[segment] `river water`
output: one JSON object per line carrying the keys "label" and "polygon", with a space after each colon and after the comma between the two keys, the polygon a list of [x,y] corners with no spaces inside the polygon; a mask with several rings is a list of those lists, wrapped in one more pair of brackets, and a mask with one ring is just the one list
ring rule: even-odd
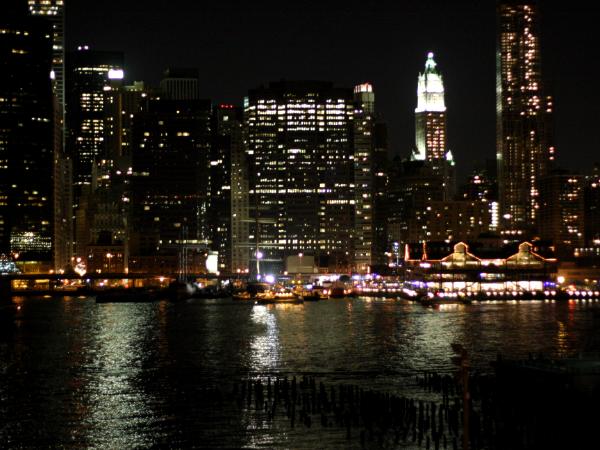
{"label": "river water", "polygon": [[329,384],[351,383],[369,389],[399,394],[414,391],[414,375],[426,370],[452,371],[450,342],[464,344],[475,370],[486,372],[498,353],[511,358],[525,358],[531,353],[542,353],[554,357],[570,356],[582,351],[600,351],[597,331],[600,324],[600,301],[562,302],[504,302],[430,308],[399,300],[362,298],[331,300],[299,305],[254,305],[229,299],[191,300],[182,303],[96,304],[93,298],[13,298],[14,307],[0,309],[0,448],[62,447],[78,448],[359,448],[358,443],[345,441],[342,430],[291,428],[279,422],[266,422],[248,410],[220,400],[239,379],[310,375]]}

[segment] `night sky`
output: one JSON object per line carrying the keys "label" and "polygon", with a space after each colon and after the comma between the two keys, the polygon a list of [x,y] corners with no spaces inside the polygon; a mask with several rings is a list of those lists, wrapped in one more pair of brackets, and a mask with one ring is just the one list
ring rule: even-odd
{"label": "night sky", "polygon": [[[374,84],[378,107],[390,127],[390,151],[406,157],[414,144],[414,113],[418,72],[423,70],[427,51],[434,51],[445,81],[448,116],[448,139],[461,175],[465,175],[478,163],[495,156],[495,1],[312,1],[282,0],[276,3],[258,0],[252,1],[154,0],[151,7],[148,2],[128,0],[105,0],[97,2],[67,1],[67,44],[70,49],[87,43],[95,49],[125,51],[127,81],[140,80],[156,85],[167,66],[198,67],[201,71],[202,95],[216,102],[241,103],[248,89],[279,79],[329,79],[342,87],[368,81]],[[559,6],[547,1],[541,3],[543,70],[548,92],[555,97],[555,140],[560,163],[568,168],[585,169],[591,161],[600,161],[598,63],[600,52],[595,33],[599,16],[594,7],[568,2],[574,6]]]}

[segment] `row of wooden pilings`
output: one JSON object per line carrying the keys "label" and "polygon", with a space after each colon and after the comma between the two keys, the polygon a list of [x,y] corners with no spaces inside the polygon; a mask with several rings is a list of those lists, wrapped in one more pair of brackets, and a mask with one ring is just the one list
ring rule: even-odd
{"label": "row of wooden pilings", "polygon": [[[345,430],[345,439],[359,439],[363,448],[397,448],[406,445],[418,445],[426,449],[461,449],[462,417],[462,405],[458,395],[459,389],[451,376],[427,373],[416,378],[416,383],[425,392],[441,394],[441,401],[418,399],[364,389],[356,385],[345,384],[328,386],[311,376],[284,378],[247,380],[234,384],[233,393],[239,407],[263,412],[270,421],[283,415],[288,421],[291,428],[304,427],[308,430],[319,426],[324,428],[335,427]],[[471,448],[478,448],[476,444],[482,439],[474,433],[470,440],[475,444]]]}

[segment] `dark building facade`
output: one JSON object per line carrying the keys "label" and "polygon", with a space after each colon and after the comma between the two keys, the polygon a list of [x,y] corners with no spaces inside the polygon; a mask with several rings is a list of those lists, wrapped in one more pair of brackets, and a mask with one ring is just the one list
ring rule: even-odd
{"label": "dark building facade", "polygon": [[218,263],[219,271],[229,273],[233,269],[232,255],[232,152],[239,152],[243,146],[242,129],[243,113],[241,108],[227,104],[221,104],[214,107],[212,121],[212,135],[209,166],[210,193],[208,213],[208,228],[211,250],[218,253]]}
{"label": "dark building facade", "polygon": [[427,225],[430,215],[432,202],[442,202],[445,198],[445,187],[444,180],[427,161],[395,161],[390,171],[390,182],[388,192],[388,248],[402,248],[406,243],[422,242],[428,240],[430,236],[427,229]]}
{"label": "dark building facade", "polygon": [[[131,246],[132,263],[138,268],[153,269],[158,264],[170,268],[176,268],[184,247],[196,252],[208,248],[209,235],[208,231],[209,181],[209,168],[211,141],[211,103],[207,100],[167,100],[160,97],[150,98],[146,109],[134,116],[132,131],[132,223]],[[165,255],[164,263],[156,262]]]}
{"label": "dark building facade", "polygon": [[550,142],[550,118],[553,108],[551,99],[546,96],[542,77],[539,26],[539,9],[536,1],[505,1],[498,4],[497,58],[497,148],[500,212],[505,233],[517,239],[518,235],[531,234],[533,226],[537,224],[539,207],[539,180],[548,173],[555,156],[555,151]]}
{"label": "dark building facade", "polygon": [[55,148],[54,103],[50,75],[52,60],[52,35],[47,21],[9,14],[0,20],[0,230],[0,253],[11,253],[21,261],[29,261],[33,270],[50,269],[53,256],[54,197],[54,154]]}

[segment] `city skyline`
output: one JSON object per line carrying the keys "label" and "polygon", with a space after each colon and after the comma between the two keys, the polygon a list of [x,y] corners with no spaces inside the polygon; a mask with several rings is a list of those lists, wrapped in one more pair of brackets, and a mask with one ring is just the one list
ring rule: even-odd
{"label": "city skyline", "polygon": [[[409,157],[414,141],[414,74],[422,69],[422,57],[432,50],[444,73],[448,107],[452,112],[448,119],[449,149],[453,151],[461,179],[476,164],[482,166],[484,160],[495,156],[495,2],[454,2],[450,5],[432,1],[400,6],[383,3],[329,3],[317,7],[314,2],[294,2],[283,7],[264,2],[253,4],[253,8],[236,3],[219,6],[196,5],[181,0],[158,5],[162,20],[150,19],[150,13],[126,1],[85,6],[75,4],[67,7],[67,40],[69,49],[86,42],[98,50],[122,50],[126,53],[127,81],[144,80],[156,84],[167,66],[200,67],[200,95],[221,102],[240,104],[248,88],[279,79],[314,79],[331,80],[344,87],[370,81],[379,95],[379,109],[390,126],[390,148],[393,154]],[[541,44],[548,91],[555,99],[556,145],[559,163],[570,168],[582,168],[591,149],[600,147],[600,139],[585,129],[593,129],[593,105],[598,94],[590,91],[589,103],[580,99],[578,83],[591,81],[593,70],[580,72],[569,69],[584,59],[587,66],[597,66],[598,50],[592,46],[590,15],[575,15],[575,8],[541,3],[542,24]],[[470,127],[462,125],[469,111],[478,111],[469,118]],[[260,44],[253,48],[247,43],[255,41],[242,36],[255,37]],[[573,110],[582,111],[577,122],[571,119]],[[363,62],[354,65],[354,55],[360,53]],[[269,38],[270,32],[278,35],[277,43]],[[295,11],[291,19],[285,11]],[[289,26],[280,26],[284,19]],[[142,47],[139,42],[152,43]]]}

